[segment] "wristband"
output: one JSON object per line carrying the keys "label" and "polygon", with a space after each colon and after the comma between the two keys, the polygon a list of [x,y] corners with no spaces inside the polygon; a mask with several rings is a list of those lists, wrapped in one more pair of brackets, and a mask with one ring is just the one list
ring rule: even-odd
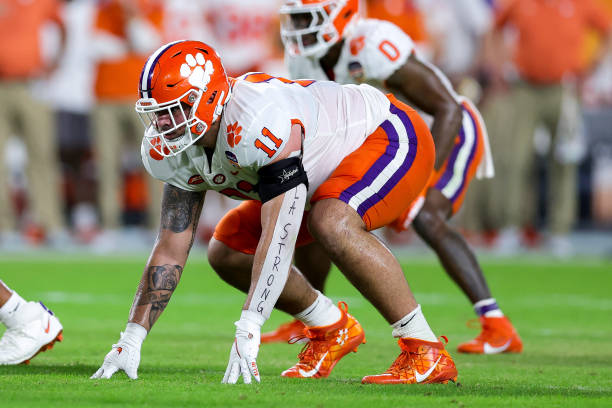
{"label": "wristband", "polygon": [[140,347],[148,334],[146,329],[142,326],[136,323],[127,323],[126,328],[121,337],[121,339],[138,347]]}
{"label": "wristband", "polygon": [[248,310],[242,310],[241,316],[239,321],[235,322],[236,327],[240,329],[249,331],[250,329],[259,331],[265,322],[267,320],[263,316],[255,312]]}

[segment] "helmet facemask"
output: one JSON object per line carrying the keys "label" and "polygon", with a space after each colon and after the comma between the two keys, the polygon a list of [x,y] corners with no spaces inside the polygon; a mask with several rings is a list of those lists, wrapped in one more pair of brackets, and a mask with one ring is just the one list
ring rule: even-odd
{"label": "helmet facemask", "polygon": [[229,101],[231,92],[225,71],[216,51],[204,43],[197,41],[176,41],[162,46],[149,57],[143,68],[139,83],[139,91],[141,98],[136,102],[135,109],[145,128],[144,137],[152,147],[152,153],[157,152],[161,158],[178,155],[199,140],[221,116],[225,104]]}
{"label": "helmet facemask", "polygon": [[[206,131],[208,127],[206,123],[198,118],[195,114],[203,93],[201,89],[191,89],[176,99],[159,104],[154,98],[143,98],[137,101],[135,109],[146,130],[144,137],[159,154],[165,157],[179,154],[198,140]],[[160,117],[168,115],[171,125],[164,128],[158,125]],[[168,140],[168,136],[182,129],[182,134]]]}
{"label": "helmet facemask", "polygon": [[291,5],[287,4],[281,7],[280,11],[281,29],[281,37],[285,48],[291,56],[306,56],[320,58],[326,53],[331,46],[340,40],[340,35],[333,23],[334,11],[338,13],[339,9],[335,1],[328,1],[317,4],[307,5]]}

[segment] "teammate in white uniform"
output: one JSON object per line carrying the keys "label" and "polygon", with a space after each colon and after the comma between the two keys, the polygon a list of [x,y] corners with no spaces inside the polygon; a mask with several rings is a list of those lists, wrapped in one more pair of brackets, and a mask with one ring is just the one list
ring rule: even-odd
{"label": "teammate in white uniform", "polygon": [[[478,262],[462,236],[446,222],[461,206],[468,186],[474,175],[481,177],[493,177],[493,168],[485,126],[477,110],[469,100],[455,93],[448,79],[434,66],[419,58],[410,37],[392,23],[380,20],[358,18],[358,0],[286,0],[281,9],[281,34],[286,50],[286,61],[292,78],[306,78],[334,80],[344,84],[368,83],[381,89],[389,89],[430,116],[431,131],[436,147],[436,161],[433,175],[421,197],[391,225],[400,232],[412,224],[415,230],[436,253],[449,276],[456,282],[472,303],[482,325],[482,331],[476,339],[459,345],[458,351],[473,353],[521,352],[522,343],[515,329],[499,308],[489,289]],[[298,267],[321,292],[328,272],[330,263],[300,265],[298,257]],[[282,326],[274,332],[263,334],[262,341],[285,341],[303,328],[295,321]],[[306,254],[300,259],[310,259]]]}
{"label": "teammate in white uniform", "polygon": [[[144,166],[155,177],[165,181],[160,232],[144,272],[131,309],[129,324],[92,378],[108,378],[120,369],[136,379],[142,342],[168,302],[182,274],[206,191],[212,189],[247,200],[222,220],[214,244],[209,247],[209,258],[214,267],[227,259],[246,259],[247,269],[218,270],[221,277],[248,293],[239,321],[223,383],[235,383],[242,374],[244,381],[260,380],[256,361],[260,340],[260,329],[275,305],[300,319],[307,327],[304,334],[310,341],[297,364],[282,373],[283,377],[327,377],[338,361],[365,341],[364,331],[342,301],[337,308],[331,300],[313,289],[291,264],[295,247],[315,238],[339,267],[390,323],[402,349],[401,357],[384,376],[400,383],[455,382],[458,373],[451,358],[429,327],[406,282],[399,263],[369,231],[391,223],[423,189],[431,173],[435,156],[433,141],[426,124],[413,109],[368,85],[341,85],[332,82],[292,81],[255,72],[228,81],[217,53],[206,44],[192,40],[166,44],[150,56],[143,70],[139,85],[141,98],[135,106],[146,127],[142,148]],[[305,208],[312,237],[301,226]],[[234,219],[235,214],[258,218],[254,223]],[[380,376],[366,376],[362,382],[368,382]]]}

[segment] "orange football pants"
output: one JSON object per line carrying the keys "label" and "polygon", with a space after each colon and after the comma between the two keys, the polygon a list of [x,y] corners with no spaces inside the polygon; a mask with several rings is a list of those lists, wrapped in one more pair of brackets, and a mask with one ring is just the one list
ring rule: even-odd
{"label": "orange football pants", "polygon": [[[389,224],[400,216],[411,204],[425,187],[432,171],[435,159],[435,150],[432,137],[426,124],[416,111],[398,100],[391,95],[387,95],[390,101],[390,115],[364,142],[359,148],[344,158],[328,179],[319,186],[310,200],[312,204],[324,199],[335,198],[347,203],[361,216],[368,230],[374,230]],[[249,254],[254,254],[261,234],[261,203],[257,201],[246,201],[228,212],[216,227],[213,237],[235,250]],[[303,246],[314,241],[306,227],[307,214],[305,213],[295,247]]]}
{"label": "orange football pants", "polygon": [[485,125],[478,111],[469,100],[462,101],[463,114],[462,125],[455,139],[453,147],[447,158],[440,169],[432,173],[429,181],[417,200],[401,214],[399,218],[390,224],[392,228],[399,232],[407,229],[422,207],[428,190],[434,188],[440,191],[451,203],[453,216],[460,209],[463,203],[467,189],[474,177],[484,154],[486,131]]}

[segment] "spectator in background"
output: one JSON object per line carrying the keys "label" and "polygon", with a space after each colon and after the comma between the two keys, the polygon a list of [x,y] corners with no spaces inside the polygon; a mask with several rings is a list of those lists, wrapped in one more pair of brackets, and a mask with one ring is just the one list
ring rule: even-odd
{"label": "spectator in background", "polygon": [[209,41],[224,58],[223,62],[225,69],[229,76],[237,76],[250,71],[261,71],[266,70],[269,74],[278,75],[286,74],[282,58],[282,46],[278,35],[279,29],[278,10],[281,4],[281,0],[207,0],[207,9],[208,20],[213,36]]}
{"label": "spectator in background", "polygon": [[[98,2],[95,19],[94,46],[98,60],[95,84],[95,94],[97,101],[93,117],[93,133],[95,158],[98,171],[98,200],[100,208],[103,233],[97,238],[96,245],[100,248],[117,246],[117,229],[121,224],[123,198],[133,206],[141,205],[148,210],[148,225],[151,229],[159,223],[161,188],[161,184],[149,177],[140,176],[145,172],[139,162],[140,145],[142,125],[133,110],[133,104],[138,95],[133,85],[137,82],[147,56],[161,44],[160,28],[162,23],[162,2],[158,0],[109,0]],[[131,183],[131,188],[123,189],[122,161],[126,161],[134,173],[126,181]],[[147,189],[141,190],[140,186],[145,183],[148,185],[148,198]],[[129,189],[130,194],[124,194]]]}
{"label": "spectator in background", "polygon": [[[592,107],[605,105],[612,106],[612,42],[607,43],[597,30],[591,29],[587,36],[584,55],[586,65],[594,68],[591,72],[587,72],[585,76],[584,81],[581,85],[581,96],[585,104]],[[596,0],[606,11],[607,15],[612,16],[612,0]]]}
{"label": "spectator in background", "polygon": [[[46,76],[55,69],[60,58],[65,40],[65,29],[59,14],[61,4],[56,0],[32,0],[27,2],[16,0],[3,0],[0,6],[0,76],[0,151],[3,156],[7,139],[12,135],[20,137],[27,148],[28,206],[31,211],[30,231],[39,230],[34,236],[45,240],[49,244],[61,246],[68,240],[61,211],[62,201],[59,185],[57,153],[57,144],[54,132],[54,120],[50,108],[39,100],[38,95],[34,94],[30,87],[33,80]],[[16,232],[19,227],[10,197],[5,170],[0,168],[0,246],[19,237]],[[44,58],[44,51],[41,41],[41,30],[48,24],[53,24],[59,29],[60,51],[48,60]]]}
{"label": "spectator in background", "polygon": [[[489,196],[503,198],[503,203],[494,204],[495,209],[500,210],[500,224],[503,229],[498,240],[498,249],[504,252],[514,252],[520,248],[519,228],[526,226],[525,209],[533,183],[532,168],[534,160],[534,133],[538,125],[544,126],[550,134],[547,176],[548,186],[546,210],[550,249],[557,255],[572,254],[568,235],[576,219],[577,163],[584,151],[579,142],[581,117],[575,84],[589,68],[582,54],[587,30],[594,28],[602,35],[608,35],[611,20],[593,0],[508,0],[499,3],[495,25],[486,42],[485,67],[493,83],[502,86],[497,89],[506,89],[493,110],[484,109],[485,121],[490,124],[492,149],[500,176]],[[515,39],[512,69],[503,73],[506,54],[502,37],[506,28],[511,28]]]}
{"label": "spectator in background", "polygon": [[[491,26],[493,15],[490,5],[484,0],[458,0],[454,1],[440,0],[417,0],[424,16],[424,22],[430,41],[432,52],[432,62],[442,70],[462,95],[467,89],[460,89],[468,84],[476,69],[482,39]],[[477,101],[477,94],[473,92],[466,92],[471,99]]]}
{"label": "spectator in background", "polygon": [[207,19],[207,11],[210,6],[210,0],[165,0],[163,3],[163,12],[162,35],[164,43],[190,38],[191,39],[205,41],[213,37]]}
{"label": "spectator in background", "polygon": [[360,8],[365,11],[363,17],[385,20],[391,22],[400,28],[413,39],[420,55],[431,61],[432,51],[429,44],[429,40],[424,20],[424,16],[418,4],[419,0],[365,0],[365,7]]}
{"label": "spectator in background", "polygon": [[93,239],[96,229],[95,192],[95,177],[91,155],[90,118],[93,101],[94,56],[91,48],[93,19],[97,0],[65,0],[62,15],[66,30],[66,48],[58,67],[51,76],[40,84],[40,91],[51,104],[55,112],[57,133],[64,185],[64,191],[67,208],[71,216],[72,226],[77,242],[86,243]]}
{"label": "spectator in background", "polygon": [[[588,74],[581,87],[581,93],[584,103],[585,125],[588,137],[589,153],[589,163],[580,169],[589,173],[591,182],[586,191],[590,200],[590,212],[594,226],[612,226],[612,172],[612,113],[612,43],[605,44],[598,33],[591,32],[588,38],[586,58],[602,59],[592,72]],[[597,0],[611,16],[612,14],[612,0]]]}

